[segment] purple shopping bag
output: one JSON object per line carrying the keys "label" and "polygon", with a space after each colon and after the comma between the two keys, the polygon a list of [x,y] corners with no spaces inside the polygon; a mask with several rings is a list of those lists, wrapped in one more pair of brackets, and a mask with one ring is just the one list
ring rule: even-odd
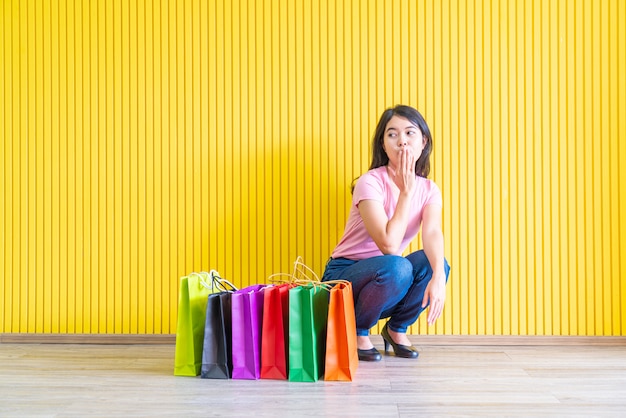
{"label": "purple shopping bag", "polygon": [[232,379],[260,379],[261,357],[261,341],[263,306],[264,296],[263,289],[266,285],[254,285],[238,290],[232,294],[232,356],[233,366]]}

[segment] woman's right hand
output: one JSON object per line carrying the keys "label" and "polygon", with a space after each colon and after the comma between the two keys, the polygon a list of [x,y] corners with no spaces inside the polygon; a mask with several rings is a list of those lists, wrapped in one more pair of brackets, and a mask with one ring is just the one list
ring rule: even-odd
{"label": "woman's right hand", "polygon": [[406,145],[398,151],[398,163],[396,167],[389,166],[389,170],[393,181],[399,189],[401,193],[407,193],[410,195],[413,191],[416,184],[415,163],[415,158],[412,149]]}

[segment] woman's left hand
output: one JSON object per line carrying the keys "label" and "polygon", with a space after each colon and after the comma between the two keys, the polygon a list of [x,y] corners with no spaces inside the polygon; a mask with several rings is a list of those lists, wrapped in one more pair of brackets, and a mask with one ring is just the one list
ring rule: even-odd
{"label": "woman's left hand", "polygon": [[428,311],[427,321],[429,325],[434,324],[436,320],[440,317],[443,310],[446,296],[446,281],[445,272],[440,274],[434,274],[427,286],[424,296],[422,307],[425,307],[430,304]]}

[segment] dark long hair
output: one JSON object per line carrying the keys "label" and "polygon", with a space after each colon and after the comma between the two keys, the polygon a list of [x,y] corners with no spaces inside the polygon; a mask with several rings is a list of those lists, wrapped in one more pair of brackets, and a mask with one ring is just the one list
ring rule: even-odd
{"label": "dark long hair", "polygon": [[427,140],[422,152],[415,165],[415,171],[418,176],[426,178],[429,174],[430,170],[430,156],[432,149],[432,137],[428,126],[423,117],[415,108],[404,105],[398,105],[384,111],[379,120],[372,143],[372,160],[369,169],[374,169],[388,164],[389,159],[384,149],[384,135],[386,126],[393,116],[403,117],[419,128],[423,136]]}

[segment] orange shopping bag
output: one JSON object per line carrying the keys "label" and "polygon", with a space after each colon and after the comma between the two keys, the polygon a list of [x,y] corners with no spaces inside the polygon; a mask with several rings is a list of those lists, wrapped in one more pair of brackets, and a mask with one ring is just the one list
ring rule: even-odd
{"label": "orange shopping bag", "polygon": [[327,324],[327,333],[324,380],[347,381],[352,381],[359,363],[357,349],[354,304],[351,283],[341,281],[330,289],[330,297]]}

